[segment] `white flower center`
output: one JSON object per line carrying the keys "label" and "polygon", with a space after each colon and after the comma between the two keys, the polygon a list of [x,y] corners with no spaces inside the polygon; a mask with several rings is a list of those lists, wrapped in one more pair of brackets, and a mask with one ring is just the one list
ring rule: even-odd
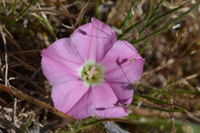
{"label": "white flower center", "polygon": [[83,81],[90,85],[98,84],[102,82],[103,80],[104,73],[103,68],[101,65],[96,63],[97,62],[91,61],[87,61],[81,68],[80,72],[80,76]]}

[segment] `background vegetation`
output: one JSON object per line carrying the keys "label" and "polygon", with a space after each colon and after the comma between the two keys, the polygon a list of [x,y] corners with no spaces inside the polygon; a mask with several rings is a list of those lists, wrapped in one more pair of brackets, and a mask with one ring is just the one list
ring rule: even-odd
{"label": "background vegetation", "polygon": [[[0,132],[9,132],[36,133],[51,132],[66,133],[70,132],[101,133],[109,132],[114,133],[124,133],[128,132],[135,133],[200,133],[200,1],[196,0],[92,0],[88,1],[80,0],[0,0],[0,7],[0,91]],[[41,72],[40,63],[40,50],[46,47],[58,38],[67,37],[80,25],[89,22],[92,16],[97,18],[112,26],[118,35],[118,38],[126,40],[132,43],[140,52],[146,61],[142,79],[134,86],[135,95],[132,103],[129,109],[130,115],[124,118],[96,120],[91,118],[79,121],[74,121],[60,113],[55,111],[50,105],[52,105],[50,96],[51,88]]]}

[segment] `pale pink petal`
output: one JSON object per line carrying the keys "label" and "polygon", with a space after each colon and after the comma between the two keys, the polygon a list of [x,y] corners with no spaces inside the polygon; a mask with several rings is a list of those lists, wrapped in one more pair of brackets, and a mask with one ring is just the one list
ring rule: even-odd
{"label": "pale pink petal", "polygon": [[68,113],[71,116],[77,119],[81,119],[86,118],[92,116],[94,116],[102,118],[112,118],[126,116],[127,114],[124,108],[122,107],[116,106],[116,104],[118,101],[118,100],[115,94],[108,84],[104,83],[103,84],[94,86],[90,88],[90,89],[79,101]]}
{"label": "pale pink petal", "polygon": [[43,50],[42,51],[42,55],[45,55],[51,57],[53,59],[58,60],[62,59],[66,61],[67,63],[82,64],[84,61],[78,53],[78,52],[75,46],[71,44],[69,38],[63,38],[61,39],[60,39],[56,41],[45,49]]}
{"label": "pale pink petal", "polygon": [[68,66],[58,63],[50,58],[49,58],[45,56],[43,56],[41,61],[42,67],[42,69],[43,73],[50,83],[52,85],[54,85],[66,82],[73,79],[77,79],[80,78],[76,76],[74,71],[73,73],[71,70],[71,67],[70,69],[68,64]]}
{"label": "pale pink petal", "polygon": [[41,51],[42,58],[41,62],[42,68],[42,70],[45,76],[49,81],[51,85],[52,85],[66,81],[77,76],[77,71],[78,69],[81,65],[83,61],[82,60],[78,55],[76,51],[70,43],[68,38],[64,38],[58,40],[52,44],[47,48]]}
{"label": "pale pink petal", "polygon": [[85,86],[83,82],[79,80],[70,80],[72,81],[64,82],[64,83],[53,86],[53,88],[51,96],[52,97],[55,108],[63,112],[63,113],[67,113],[84,95],[88,90],[89,87]]}
{"label": "pale pink petal", "polygon": [[105,80],[113,81],[116,82],[129,83],[133,83],[137,81],[141,78],[142,72],[143,70],[144,60],[139,54],[137,51],[132,45],[125,41],[116,41],[113,46],[109,51],[105,57],[101,62],[101,63],[104,67],[105,71]]}
{"label": "pale pink petal", "polygon": [[108,84],[113,90],[118,99],[118,103],[117,101],[116,105],[121,105],[125,106],[130,104],[132,102],[133,96],[133,89],[134,89],[132,84],[118,82],[106,81]]}
{"label": "pale pink petal", "polygon": [[71,43],[75,45],[77,48],[81,56],[86,60],[91,59],[99,61],[100,60],[104,57],[107,52],[112,46],[113,44],[116,40],[116,36],[112,29],[109,26],[102,22],[98,20],[93,18],[91,21],[92,22],[81,26],[77,29],[74,32],[70,37]]}

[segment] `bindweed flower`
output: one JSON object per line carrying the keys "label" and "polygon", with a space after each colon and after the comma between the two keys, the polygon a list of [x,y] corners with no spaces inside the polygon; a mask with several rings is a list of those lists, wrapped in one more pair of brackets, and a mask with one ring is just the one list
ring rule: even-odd
{"label": "bindweed flower", "polygon": [[90,23],[83,25],[76,29],[70,37],[57,40],[47,48],[41,51],[42,59],[41,61],[43,73],[49,81],[52,86],[52,94],[51,94],[55,108],[77,119],[81,119],[93,116],[101,118],[109,118],[127,116],[127,106],[131,103],[133,96],[133,91],[132,84],[140,79],[143,70],[144,60],[133,46],[126,41],[116,40],[116,35],[109,26],[98,20],[93,18]]}

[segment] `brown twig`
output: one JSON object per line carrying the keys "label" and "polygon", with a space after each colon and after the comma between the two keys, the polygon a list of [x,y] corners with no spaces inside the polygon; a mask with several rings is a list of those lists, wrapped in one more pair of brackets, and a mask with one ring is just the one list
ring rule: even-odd
{"label": "brown twig", "polygon": [[64,119],[68,120],[69,123],[73,122],[76,120],[71,117],[59,111],[53,107],[48,104],[37,99],[24,93],[19,90],[18,90],[15,88],[6,87],[5,85],[1,85],[0,83],[0,90],[6,92],[11,95],[15,95],[14,96],[19,98],[20,99],[25,100],[31,103],[46,109],[58,116]]}

